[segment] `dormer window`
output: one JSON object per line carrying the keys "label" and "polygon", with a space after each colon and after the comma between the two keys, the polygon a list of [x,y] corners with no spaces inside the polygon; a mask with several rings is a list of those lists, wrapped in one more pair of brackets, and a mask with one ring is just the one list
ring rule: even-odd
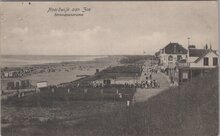
{"label": "dormer window", "polygon": [[171,54],[168,58],[168,61],[173,61],[173,56]]}
{"label": "dormer window", "polygon": [[174,45],[174,52],[175,54],[177,50],[176,49],[176,45]]}
{"label": "dormer window", "polygon": [[181,55],[177,55],[177,61],[181,60],[182,58],[182,56]]}

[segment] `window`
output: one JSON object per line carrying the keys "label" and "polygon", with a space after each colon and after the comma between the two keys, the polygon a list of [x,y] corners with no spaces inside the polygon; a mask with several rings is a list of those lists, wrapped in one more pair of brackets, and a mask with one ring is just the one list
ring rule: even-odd
{"label": "window", "polygon": [[182,76],[183,76],[183,79],[188,79],[188,73],[186,72],[184,72]]}
{"label": "window", "polygon": [[168,58],[168,61],[173,61],[173,56],[170,55]]}
{"label": "window", "polygon": [[218,64],[218,59],[219,58],[215,57],[213,59],[213,66],[217,66]]}
{"label": "window", "polygon": [[209,58],[208,57],[204,57],[204,66],[208,66],[209,64]]}
{"label": "window", "polygon": [[181,60],[182,58],[182,56],[180,55],[177,56],[177,61]]}

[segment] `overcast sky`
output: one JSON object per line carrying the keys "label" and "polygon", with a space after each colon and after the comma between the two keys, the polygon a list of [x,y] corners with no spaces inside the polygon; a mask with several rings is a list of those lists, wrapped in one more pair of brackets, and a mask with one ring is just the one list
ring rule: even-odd
{"label": "overcast sky", "polygon": [[[153,54],[159,49],[164,47],[170,42],[178,42],[187,48],[187,38],[191,36],[190,43],[195,44],[198,48],[202,48],[206,43],[210,44],[211,42],[213,48],[218,49],[218,16],[217,1],[179,2],[171,2],[71,2],[60,3],[32,2],[31,4],[19,2],[1,3],[0,12],[1,22],[0,27],[0,36],[1,54],[16,54],[39,55],[100,55],[123,54],[143,54],[143,50],[148,54]],[[52,13],[47,13],[49,7],[54,8],[63,8],[67,7],[72,8],[79,8],[86,7],[91,8],[91,11],[84,13],[84,16],[69,16],[71,17],[56,16]]]}

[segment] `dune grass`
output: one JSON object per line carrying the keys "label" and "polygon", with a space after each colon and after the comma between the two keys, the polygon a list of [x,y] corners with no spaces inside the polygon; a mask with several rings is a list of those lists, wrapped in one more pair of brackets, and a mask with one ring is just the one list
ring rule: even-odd
{"label": "dune grass", "polygon": [[[91,116],[85,117],[80,121],[68,119],[62,120],[51,120],[39,123],[33,123],[27,126],[13,126],[3,129],[4,135],[39,135],[50,136],[48,135],[58,136],[62,135],[69,136],[141,136],[216,136],[218,133],[218,70],[216,69],[205,76],[194,79],[178,88],[171,88],[151,98],[147,102],[137,103],[133,107],[126,108],[124,103],[120,103],[124,106],[117,105],[118,107],[108,112],[97,112]],[[64,102],[61,107],[65,107]]]}
{"label": "dune grass", "polygon": [[[171,88],[163,92],[158,95],[151,98],[147,102],[138,103],[134,106],[127,109],[108,114],[101,118],[93,119],[89,120],[83,125],[88,126],[89,122],[96,122],[95,132],[93,135],[107,135],[122,136],[120,135],[129,136],[214,136],[218,134],[218,72],[219,71],[215,70],[203,77],[196,78],[185,84],[179,88]],[[99,131],[96,129],[100,127]]]}

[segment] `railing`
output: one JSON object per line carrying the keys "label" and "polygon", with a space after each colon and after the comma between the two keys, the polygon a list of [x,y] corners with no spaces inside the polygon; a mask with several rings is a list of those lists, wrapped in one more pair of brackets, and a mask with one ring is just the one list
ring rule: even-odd
{"label": "railing", "polygon": [[177,67],[182,68],[186,67],[190,67],[190,63],[177,63],[177,65],[176,63]]}

